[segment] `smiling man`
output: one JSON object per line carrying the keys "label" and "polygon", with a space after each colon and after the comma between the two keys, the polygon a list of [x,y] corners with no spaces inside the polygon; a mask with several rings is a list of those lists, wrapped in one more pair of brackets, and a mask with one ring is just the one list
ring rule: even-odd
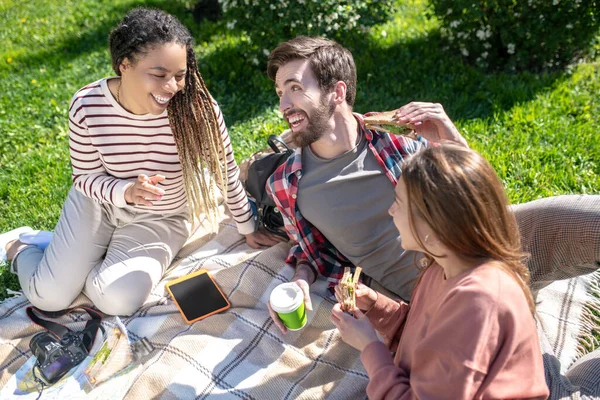
{"label": "smiling man", "polygon": [[[420,255],[403,250],[400,236],[387,212],[394,198],[394,190],[404,159],[433,141],[446,140],[466,145],[465,141],[439,104],[425,103],[410,103],[395,112],[398,122],[412,126],[417,134],[414,139],[366,129],[362,115],[353,112],[356,89],[356,67],[351,53],[336,42],[320,38],[298,37],[280,45],[269,54],[268,75],[275,83],[275,88],[280,100],[280,110],[290,127],[292,139],[298,147],[293,155],[269,178],[268,189],[283,217],[287,233],[296,244],[291,250],[286,262],[296,267],[294,281],[304,290],[307,308],[311,308],[308,286],[321,273],[333,283],[340,279],[346,266],[362,266],[367,282],[373,280],[404,299],[409,300],[418,272],[416,264]],[[281,330],[286,331],[275,314],[271,313]]]}

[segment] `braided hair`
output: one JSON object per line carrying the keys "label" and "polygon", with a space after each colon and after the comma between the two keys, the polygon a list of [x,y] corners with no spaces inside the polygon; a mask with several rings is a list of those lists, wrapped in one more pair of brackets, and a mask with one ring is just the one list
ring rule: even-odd
{"label": "braided hair", "polygon": [[[113,69],[117,75],[122,76],[119,67],[126,57],[133,64],[158,46],[171,43],[176,43],[185,47],[187,54],[187,70],[184,89],[176,93],[169,103],[167,110],[170,125],[179,156],[188,203],[192,219],[198,216],[202,210],[206,210],[208,218],[214,229],[218,210],[218,203],[212,182],[216,181],[225,196],[227,192],[227,167],[224,144],[210,94],[199,71],[193,46],[193,39],[188,29],[175,17],[161,10],[138,7],[130,11],[109,35],[109,43]],[[201,168],[206,167],[210,175],[206,177]]]}

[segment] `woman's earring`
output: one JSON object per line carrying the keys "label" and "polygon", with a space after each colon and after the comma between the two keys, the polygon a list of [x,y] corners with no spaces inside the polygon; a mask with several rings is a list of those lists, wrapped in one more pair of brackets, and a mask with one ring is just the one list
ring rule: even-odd
{"label": "woman's earring", "polygon": [[424,239],[424,243],[427,244],[428,244],[428,240],[430,236],[430,234],[426,234]]}

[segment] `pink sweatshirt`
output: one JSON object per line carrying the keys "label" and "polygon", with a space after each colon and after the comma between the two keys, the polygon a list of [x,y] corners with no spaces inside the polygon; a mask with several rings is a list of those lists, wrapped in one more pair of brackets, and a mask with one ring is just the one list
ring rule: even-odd
{"label": "pink sweatshirt", "polygon": [[[374,307],[367,315],[386,342],[372,342],[362,351],[361,358],[370,378],[366,392],[371,400],[382,399],[546,399],[549,393],[545,380],[542,358],[534,319],[529,310],[524,294],[515,280],[497,266],[485,265],[473,269],[447,280],[441,266],[434,264],[426,272],[409,305],[394,301],[380,294]],[[391,352],[395,349],[397,354],[392,358]]]}

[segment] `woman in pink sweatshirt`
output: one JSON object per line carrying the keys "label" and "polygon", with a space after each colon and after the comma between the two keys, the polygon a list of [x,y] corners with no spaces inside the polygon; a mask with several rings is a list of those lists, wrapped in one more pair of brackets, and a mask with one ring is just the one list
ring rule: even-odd
{"label": "woman in pink sweatshirt", "polygon": [[[331,318],[345,342],[361,351],[361,359],[370,378],[367,393],[370,399],[423,399],[436,398],[459,399],[544,399],[550,394],[545,382],[543,363],[534,320],[534,302],[528,286],[529,274],[522,262],[519,231],[514,217],[508,208],[508,200],[501,182],[490,164],[475,151],[450,145],[425,149],[403,164],[403,173],[395,191],[396,199],[389,211],[399,231],[404,249],[425,252],[428,262],[416,287],[410,304],[392,300],[363,285],[358,286],[354,317],[343,312],[338,304],[334,307]],[[379,341],[377,330],[385,342]]]}

